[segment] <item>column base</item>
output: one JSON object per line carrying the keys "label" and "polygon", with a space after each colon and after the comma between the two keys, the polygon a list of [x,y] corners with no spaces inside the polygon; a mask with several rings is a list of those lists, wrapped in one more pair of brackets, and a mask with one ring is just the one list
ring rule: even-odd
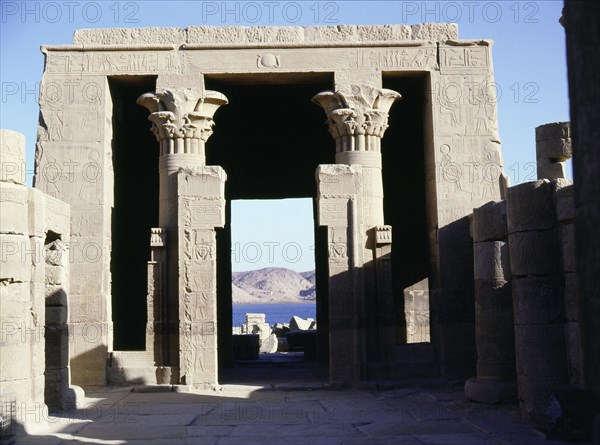
{"label": "column base", "polygon": [[467,380],[464,387],[466,399],[487,404],[494,404],[513,401],[517,400],[517,382],[502,382],[491,380],[480,380],[476,377],[472,377]]}

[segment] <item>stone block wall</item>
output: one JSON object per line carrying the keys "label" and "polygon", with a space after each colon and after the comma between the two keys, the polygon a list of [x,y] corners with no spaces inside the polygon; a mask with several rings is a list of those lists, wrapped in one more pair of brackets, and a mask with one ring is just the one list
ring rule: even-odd
{"label": "stone block wall", "polygon": [[69,388],[68,319],[68,290],[66,283],[69,273],[69,258],[66,247],[69,242],[70,228],[70,210],[68,205],[39,191],[25,187],[25,141],[23,135],[12,131],[0,130],[0,243],[0,391],[4,401],[8,398],[15,400],[17,409],[17,421],[39,422],[47,408],[60,409],[75,401],[75,391]]}
{"label": "stone block wall", "polygon": [[[475,242],[474,254],[475,266],[476,314],[478,357],[478,377],[468,381],[465,388],[467,398],[492,403],[503,401],[497,387],[491,392],[488,378],[508,382],[514,378],[515,360],[519,399],[524,416],[533,417],[543,414],[550,396],[568,385],[579,385],[583,383],[583,368],[578,307],[576,297],[575,253],[573,223],[573,186],[570,181],[561,178],[552,180],[544,179],[508,187],[506,201],[488,204],[474,210],[473,234]],[[492,346],[496,353],[504,352],[502,369],[488,365],[488,350],[485,345]],[[497,296],[506,295],[501,304],[492,308],[488,291]],[[514,343],[500,341],[497,337],[491,343],[489,335],[500,336],[505,331],[505,341],[514,331]],[[500,208],[506,206],[506,227],[504,235],[500,227],[503,219]],[[502,344],[508,348],[502,352]],[[510,284],[502,286],[501,282]]]}
{"label": "stone block wall", "polygon": [[515,346],[513,320],[513,310],[506,210],[506,201],[491,202],[474,210],[472,228],[474,243],[475,309],[476,319],[476,339],[478,359],[477,366],[477,376],[468,380],[465,386],[465,395],[467,399],[488,403],[494,403],[516,399],[517,390],[516,385]]}
{"label": "stone block wall", "polygon": [[569,382],[566,354],[564,294],[562,288],[560,251],[556,210],[554,202],[553,184],[545,179],[510,187],[507,194],[508,223],[514,312],[517,370],[521,408],[524,414],[538,414],[544,411],[546,402],[554,389]]}

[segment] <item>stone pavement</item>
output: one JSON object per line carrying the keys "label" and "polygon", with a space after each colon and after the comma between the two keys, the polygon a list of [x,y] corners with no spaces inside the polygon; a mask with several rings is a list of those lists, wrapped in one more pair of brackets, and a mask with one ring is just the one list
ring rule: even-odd
{"label": "stone pavement", "polygon": [[106,388],[88,391],[84,409],[57,417],[48,417],[49,423],[34,433],[17,436],[17,444],[79,444],[83,443],[159,445],[176,444],[284,444],[289,445],[302,444],[319,445],[323,444],[486,445],[560,445],[568,442],[546,440],[521,418],[516,404],[490,406],[465,401],[462,386],[436,386],[431,384],[412,387],[381,389],[327,389],[319,372],[305,369],[252,368],[235,370],[222,380],[236,383],[224,383],[220,391],[189,393],[178,392],[178,388],[162,387]]}

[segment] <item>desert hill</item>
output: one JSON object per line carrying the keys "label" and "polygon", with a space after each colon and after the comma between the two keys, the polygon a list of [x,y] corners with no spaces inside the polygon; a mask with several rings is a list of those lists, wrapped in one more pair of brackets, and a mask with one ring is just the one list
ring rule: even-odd
{"label": "desert hill", "polygon": [[314,271],[300,273],[286,268],[265,268],[258,270],[232,273],[232,295],[233,303],[243,304],[256,303],[297,303],[307,301],[314,301],[316,295],[315,288],[315,276]]}

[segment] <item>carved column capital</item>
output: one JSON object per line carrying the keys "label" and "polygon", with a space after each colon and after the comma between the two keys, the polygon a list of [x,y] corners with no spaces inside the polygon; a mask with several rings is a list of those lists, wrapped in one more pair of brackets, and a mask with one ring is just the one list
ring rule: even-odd
{"label": "carved column capital", "polygon": [[330,132],[336,141],[337,152],[352,151],[380,151],[380,140],[388,127],[388,113],[393,103],[401,98],[400,94],[392,90],[378,88],[368,85],[344,85],[333,91],[324,91],[313,97],[312,101],[322,107],[325,111]]}
{"label": "carved column capital", "polygon": [[148,119],[153,123],[152,131],[161,145],[161,155],[178,154],[197,154],[204,158],[204,144],[210,136],[214,125],[213,116],[219,107],[228,103],[227,98],[219,92],[197,88],[186,88],[184,89],[161,89],[154,93],[146,93],[138,98],[137,103],[148,109],[151,113]]}

